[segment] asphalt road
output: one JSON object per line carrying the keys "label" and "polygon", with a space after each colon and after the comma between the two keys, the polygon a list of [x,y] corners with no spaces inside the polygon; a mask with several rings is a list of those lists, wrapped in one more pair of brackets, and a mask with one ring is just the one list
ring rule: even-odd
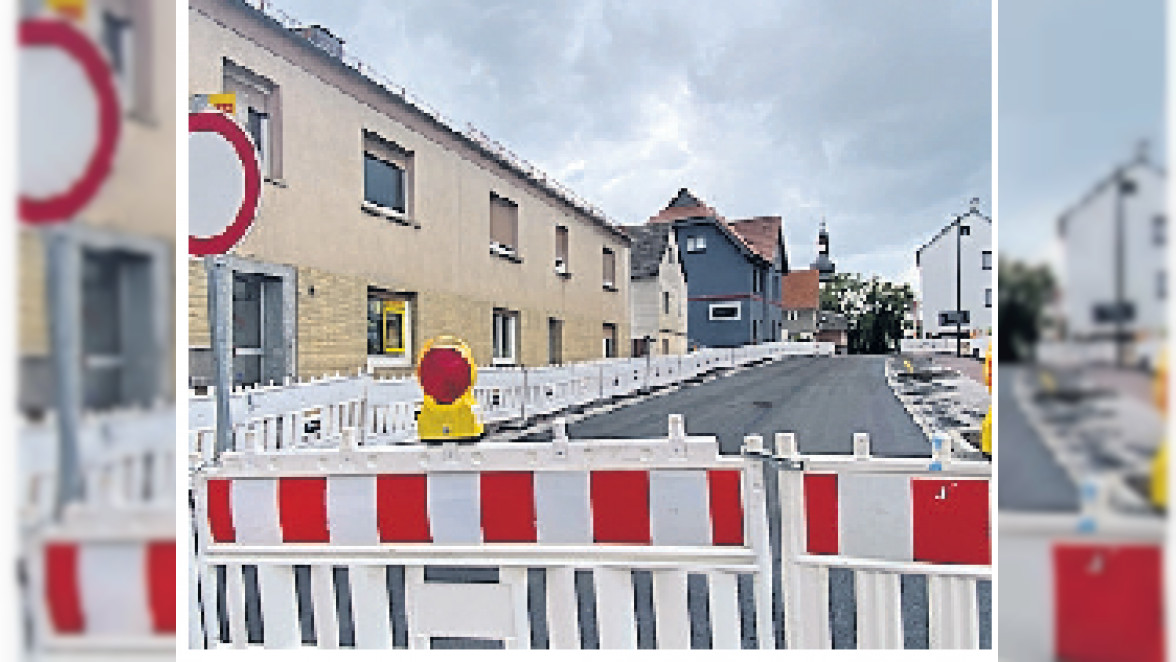
{"label": "asphalt road", "polygon": [[688,435],[717,435],[722,453],[738,454],[744,435],[761,434],[770,447],[775,432],[795,432],[801,452],[813,454],[851,453],[853,432],[870,433],[873,454],[881,456],[930,456],[930,444],[891,391],[884,377],[884,356],[854,356],[826,357],[793,357],[645,400],[607,413],[597,415],[569,425],[567,434],[574,438],[636,438],[665,436],[669,414],[684,414]]}
{"label": "asphalt road", "polygon": [[998,426],[995,451],[999,459],[998,484],[998,509],[1018,511],[1078,511],[1078,495],[1075,487],[1063,468],[1059,465],[1030,424],[1014,392],[1013,381],[1024,378],[1026,368],[1001,364],[998,385]]}

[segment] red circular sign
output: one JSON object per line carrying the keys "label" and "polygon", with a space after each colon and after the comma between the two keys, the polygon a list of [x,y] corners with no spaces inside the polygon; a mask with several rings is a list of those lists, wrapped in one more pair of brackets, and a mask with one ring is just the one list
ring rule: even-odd
{"label": "red circular sign", "polygon": [[189,235],[189,254],[199,256],[226,253],[244,237],[255,219],[261,191],[261,173],[255,149],[251,138],[237,123],[221,112],[199,112],[189,114],[189,134],[204,132],[218,134],[231,145],[242,165],[244,176],[243,198],[235,216],[224,230],[212,236],[204,237]]}
{"label": "red circular sign", "polygon": [[38,224],[70,220],[93,198],[110,173],[121,126],[121,111],[115,86],[110,69],[99,50],[87,37],[67,23],[58,20],[30,19],[22,21],[19,27],[19,43],[21,48],[42,47],[59,49],[79,64],[96,97],[98,112],[98,138],[96,146],[79,178],[60,193],[41,198],[36,198],[21,194],[19,200],[19,214],[22,222]]}
{"label": "red circular sign", "polygon": [[449,347],[433,347],[420,360],[418,368],[418,379],[423,391],[440,404],[447,405],[453,403],[467,391],[472,383],[471,366],[459,350]]}

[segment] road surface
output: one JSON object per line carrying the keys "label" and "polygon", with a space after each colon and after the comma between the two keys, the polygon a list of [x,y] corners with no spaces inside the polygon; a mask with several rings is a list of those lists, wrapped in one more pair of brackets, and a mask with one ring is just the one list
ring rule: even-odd
{"label": "road surface", "polygon": [[930,444],[892,393],[883,373],[886,357],[853,355],[837,357],[789,357],[780,361],[665,394],[570,424],[567,431],[571,438],[654,438],[666,435],[668,414],[684,414],[688,435],[717,435],[722,453],[738,454],[744,435],[761,434],[770,447],[775,432],[795,432],[801,453],[852,453],[852,435],[856,432],[869,432],[874,455],[897,457],[930,456]]}

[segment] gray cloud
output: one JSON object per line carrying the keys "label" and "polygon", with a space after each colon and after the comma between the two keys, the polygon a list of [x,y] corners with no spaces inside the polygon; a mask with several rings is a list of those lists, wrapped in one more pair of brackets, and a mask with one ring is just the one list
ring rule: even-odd
{"label": "gray cloud", "polygon": [[560,179],[623,223],[638,223],[659,210],[680,186],[688,186],[730,218],[766,214],[783,215],[792,264],[805,266],[812,259],[817,222],[827,216],[839,267],[901,279],[913,268],[913,252],[972,197],[990,198],[990,3],[930,0],[784,2],[765,0],[727,0],[723,2],[516,2],[448,0],[366,0],[344,3],[284,0],[279,4],[297,18],[327,25],[347,40],[349,50],[450,115],[473,124]]}

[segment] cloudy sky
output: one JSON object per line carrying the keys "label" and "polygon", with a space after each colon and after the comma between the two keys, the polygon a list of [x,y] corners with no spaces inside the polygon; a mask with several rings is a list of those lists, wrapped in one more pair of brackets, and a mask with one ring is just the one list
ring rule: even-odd
{"label": "cloudy sky", "polygon": [[1070,0],[1022,0],[1001,3],[999,19],[999,249],[1002,254],[1035,261],[1057,258],[1054,231],[1057,215],[1084,195],[1117,165],[1131,159],[1140,140],[1149,139],[1151,158],[1164,164],[1164,97],[1165,25],[1163,0],[1137,0],[1130,2],[1074,2]]}
{"label": "cloudy sky", "polygon": [[680,186],[687,186],[728,218],[781,214],[792,265],[807,266],[814,256],[817,224],[825,216],[838,269],[904,280],[913,277],[913,251],[977,195],[988,211],[991,185],[991,6],[986,0],[803,1],[743,0],[704,2],[381,0],[329,3],[317,0],[278,0],[277,5],[300,20],[325,24],[347,41],[346,49],[456,119],[470,122],[568,185],[622,223],[640,223],[664,206]]}

